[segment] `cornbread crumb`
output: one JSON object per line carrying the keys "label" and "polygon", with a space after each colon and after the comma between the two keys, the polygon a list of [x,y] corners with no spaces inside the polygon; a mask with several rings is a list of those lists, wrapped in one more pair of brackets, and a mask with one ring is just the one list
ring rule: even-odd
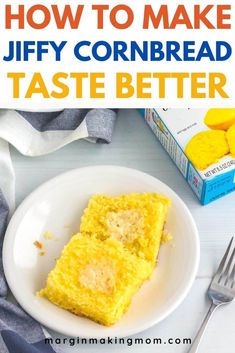
{"label": "cornbread crumb", "polygon": [[44,251],[40,251],[39,255],[40,253],[40,256],[44,256],[46,252]]}
{"label": "cornbread crumb", "polygon": [[37,241],[36,241],[33,243],[37,249],[43,249],[43,245],[44,246],[41,242]]}
{"label": "cornbread crumb", "polygon": [[43,239],[50,240],[53,238],[53,235],[51,231],[46,231],[43,236],[45,238]]}
{"label": "cornbread crumb", "polygon": [[162,235],[161,243],[164,244],[169,242],[172,241],[173,238],[172,234],[165,229],[164,228]]}
{"label": "cornbread crumb", "polygon": [[117,240],[124,242],[132,242],[139,236],[144,235],[144,219],[142,215],[140,210],[133,209],[131,210],[124,210],[117,212],[109,212],[106,219],[108,230],[111,237]]}

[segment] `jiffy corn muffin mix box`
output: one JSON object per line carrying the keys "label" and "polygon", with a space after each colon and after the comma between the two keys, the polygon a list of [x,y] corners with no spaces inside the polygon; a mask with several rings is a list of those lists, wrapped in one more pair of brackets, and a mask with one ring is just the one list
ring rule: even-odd
{"label": "jiffy corn muffin mix box", "polygon": [[205,205],[235,190],[235,109],[147,109],[142,111],[147,122],[165,149],[171,157],[203,205]]}

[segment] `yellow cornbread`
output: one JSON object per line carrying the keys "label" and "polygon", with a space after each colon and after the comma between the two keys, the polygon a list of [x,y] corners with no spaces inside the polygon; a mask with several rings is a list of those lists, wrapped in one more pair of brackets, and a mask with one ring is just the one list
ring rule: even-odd
{"label": "yellow cornbread", "polygon": [[234,158],[235,156],[235,124],[232,126],[231,126],[227,132],[227,138],[230,150],[231,153]]}
{"label": "yellow cornbread", "polygon": [[56,266],[50,273],[48,277],[46,287],[39,292],[38,295],[46,298],[58,306],[70,311],[79,316],[85,316],[104,325],[108,326],[114,324],[121,318],[128,307],[132,298],[144,281],[150,277],[152,270],[150,263],[130,253],[120,242],[110,239],[103,241],[78,234],[73,236],[68,244],[64,249],[60,258],[57,262]]}
{"label": "yellow cornbread", "polygon": [[221,108],[219,109],[213,108],[215,109],[210,109],[207,113],[204,119],[205,124],[210,128],[212,129],[221,130],[228,130],[234,123],[235,125],[235,109],[225,109]]}
{"label": "yellow cornbread", "polygon": [[151,262],[153,267],[155,264],[161,241],[165,221],[168,209],[170,205],[170,200],[161,195],[150,193],[139,194],[134,193],[115,197],[103,195],[94,195],[90,200],[87,209],[85,210],[81,220],[80,232],[91,236],[95,236],[99,239],[104,240],[108,238],[116,239],[124,244],[129,251]]}
{"label": "yellow cornbread", "polygon": [[227,140],[225,131],[215,130],[207,130],[209,131],[204,131],[197,134],[190,140],[186,147],[185,152],[190,161],[194,164],[194,166],[200,170],[204,170],[212,164],[217,162],[222,157],[229,153],[229,148]]}

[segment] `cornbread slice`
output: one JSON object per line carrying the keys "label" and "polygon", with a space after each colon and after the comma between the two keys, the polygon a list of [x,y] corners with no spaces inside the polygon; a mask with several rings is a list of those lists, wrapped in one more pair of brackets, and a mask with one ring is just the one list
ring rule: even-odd
{"label": "cornbread slice", "polygon": [[222,108],[218,109],[214,108],[215,109],[210,109],[207,113],[204,119],[204,121],[207,126],[212,129],[221,130],[228,130],[234,123],[235,125],[235,109],[226,109]]}
{"label": "cornbread slice", "polygon": [[231,154],[235,157],[235,124],[232,126],[231,126],[227,132],[227,138]]}
{"label": "cornbread slice", "polygon": [[186,147],[185,152],[189,159],[194,165],[194,166],[200,170],[204,170],[205,169],[229,153],[229,148],[228,143],[226,137],[226,132],[221,130],[207,130],[209,131],[204,131],[197,134],[189,141]]}
{"label": "cornbread slice", "polygon": [[155,266],[156,260],[160,245],[164,226],[168,209],[170,205],[170,200],[161,195],[150,193],[139,194],[135,193],[113,197],[105,195],[94,195],[90,200],[88,206],[81,219],[80,232],[91,236],[95,236],[99,239],[104,240],[108,238],[115,239],[123,243],[128,250],[137,255],[151,262],[152,266]]}
{"label": "cornbread slice", "polygon": [[46,287],[37,294],[46,298],[58,306],[72,312],[77,315],[85,316],[104,325],[108,326],[114,324],[121,318],[128,307],[132,298],[144,281],[150,277],[152,270],[150,263],[130,253],[120,242],[110,239],[103,241],[78,234],[72,237],[70,241],[64,249],[60,258],[57,262],[56,266],[50,273],[48,277]]}

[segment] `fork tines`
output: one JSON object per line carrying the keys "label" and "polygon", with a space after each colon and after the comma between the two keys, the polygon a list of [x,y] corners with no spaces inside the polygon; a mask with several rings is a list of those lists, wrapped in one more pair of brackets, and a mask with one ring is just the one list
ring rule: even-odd
{"label": "fork tines", "polygon": [[232,289],[235,285],[235,244],[234,237],[233,237],[230,242],[226,251],[222,259],[218,269],[214,277],[213,282],[216,282],[221,285],[226,286]]}

